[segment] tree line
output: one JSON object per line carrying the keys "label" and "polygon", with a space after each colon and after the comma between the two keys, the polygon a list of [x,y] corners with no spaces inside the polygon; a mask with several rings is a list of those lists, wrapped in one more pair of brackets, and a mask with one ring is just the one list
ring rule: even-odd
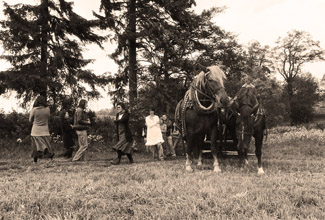
{"label": "tree line", "polygon": [[[71,2],[64,0],[41,0],[36,4],[32,5],[24,3],[13,5],[4,2],[4,14],[7,19],[0,21],[0,41],[5,51],[0,58],[9,62],[12,66],[5,71],[0,72],[0,95],[12,90],[17,92],[17,98],[23,98],[23,106],[29,103],[38,94],[46,95],[51,104],[52,111],[56,111],[67,94],[75,99],[75,104],[80,97],[96,98],[100,97],[99,88],[109,88],[109,94],[115,102],[122,101],[129,103],[130,109],[138,119],[147,113],[149,106],[153,106],[159,111],[172,115],[177,102],[182,99],[194,76],[202,70],[202,66],[218,65],[227,73],[226,91],[232,97],[245,82],[253,82],[256,87],[269,114],[269,125],[276,124],[288,119],[292,124],[311,121],[313,115],[312,106],[321,98],[317,92],[318,86],[316,79],[309,73],[303,72],[302,68],[304,64],[315,61],[324,60],[324,54],[319,42],[312,39],[308,32],[297,30],[288,31],[287,36],[277,39],[275,47],[261,45],[258,41],[252,42],[248,45],[241,45],[237,40],[236,35],[223,29],[211,20],[225,9],[222,7],[208,8],[199,14],[194,11],[195,0],[141,0],[100,0],[100,7],[97,12],[93,12],[94,19],[89,20],[76,13]],[[104,43],[108,41],[116,45],[115,51],[109,55],[118,65],[118,70],[113,74],[99,74],[85,68],[92,60],[85,59],[82,53],[88,44],[94,43],[104,50]],[[284,80],[280,81],[274,77],[279,74]]]}

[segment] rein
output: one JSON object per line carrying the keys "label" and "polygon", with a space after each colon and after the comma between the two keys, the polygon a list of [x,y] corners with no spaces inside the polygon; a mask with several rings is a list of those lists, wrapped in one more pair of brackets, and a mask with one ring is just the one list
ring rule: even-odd
{"label": "rein", "polygon": [[210,100],[214,101],[214,98],[208,95],[195,86],[193,85],[191,85],[191,89],[192,88],[196,91],[200,93],[200,94],[204,96]]}

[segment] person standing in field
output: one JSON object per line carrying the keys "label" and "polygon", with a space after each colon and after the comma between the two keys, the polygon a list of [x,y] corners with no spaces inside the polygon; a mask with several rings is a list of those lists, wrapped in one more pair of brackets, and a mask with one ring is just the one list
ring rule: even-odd
{"label": "person standing in field", "polygon": [[89,128],[90,124],[91,124],[89,119],[85,110],[87,107],[87,101],[83,99],[81,99],[77,108],[74,114],[74,123],[73,127],[77,130],[76,131],[78,138],[78,142],[79,148],[71,161],[75,161],[84,160],[85,153],[88,148],[87,131]]}
{"label": "person standing in field", "polygon": [[164,160],[164,155],[162,143],[164,142],[162,135],[162,133],[160,127],[160,120],[158,116],[154,114],[155,110],[154,108],[150,108],[150,115],[145,118],[146,125],[147,129],[147,134],[146,136],[147,138],[145,146],[151,146],[154,159],[155,158],[157,152],[158,156],[159,161],[160,160]]}
{"label": "person standing in field", "polygon": [[178,150],[178,145],[181,144],[182,148],[180,152],[182,152],[179,154],[184,155],[185,153],[185,147],[182,137],[182,135],[176,124],[176,122],[173,122],[173,127],[171,132],[172,136],[173,149],[176,155],[176,151]]}
{"label": "person standing in field", "polygon": [[169,147],[167,139],[168,125],[168,119],[166,114],[163,114],[160,119],[160,127],[162,135],[164,142],[165,143],[162,143],[164,155],[166,157],[170,155]]}
{"label": "person standing in field", "polygon": [[166,134],[169,152],[169,155],[168,156],[176,157],[175,148],[174,144],[173,143],[173,122],[170,120],[169,120],[167,125],[167,130]]}
{"label": "person standing in field", "polygon": [[37,163],[39,158],[49,158],[53,159],[54,154],[53,149],[51,145],[51,140],[49,130],[49,124],[48,124],[50,117],[50,110],[47,104],[45,96],[39,95],[35,101],[32,109],[29,116],[29,121],[33,123],[31,133],[31,143],[33,151],[32,156],[34,159],[34,163]]}
{"label": "person standing in field", "polygon": [[74,139],[75,135],[76,135],[74,130],[71,125],[71,121],[70,115],[72,115],[71,107],[72,101],[71,99],[67,97],[63,100],[62,105],[62,109],[59,114],[59,116],[61,131],[65,151],[62,155],[67,158],[71,158],[72,156],[75,145]]}
{"label": "person standing in field", "polygon": [[116,126],[116,133],[118,142],[112,147],[113,149],[117,151],[117,157],[113,162],[112,160],[111,164],[116,165],[120,164],[120,163],[122,156],[126,154],[129,160],[129,164],[134,162],[132,156],[132,143],[133,139],[132,134],[129,127],[129,119],[130,115],[127,109],[126,108],[124,103],[118,103],[116,107],[117,109],[118,114],[117,112],[116,118],[114,122]]}

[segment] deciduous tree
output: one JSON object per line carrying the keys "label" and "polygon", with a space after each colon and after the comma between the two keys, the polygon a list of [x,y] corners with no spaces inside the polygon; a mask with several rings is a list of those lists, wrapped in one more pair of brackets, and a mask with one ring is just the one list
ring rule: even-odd
{"label": "deciduous tree", "polygon": [[276,45],[273,50],[273,61],[275,69],[283,78],[287,84],[286,87],[288,95],[289,105],[289,113],[292,121],[293,119],[292,111],[295,103],[293,102],[294,90],[293,84],[295,79],[303,74],[302,68],[304,64],[311,62],[320,60],[324,60],[324,54],[319,41],[314,41],[309,33],[302,31],[293,30],[289,32],[285,38],[280,38],[276,41]]}
{"label": "deciduous tree", "polygon": [[[295,77],[291,84],[292,94],[290,106],[291,116],[291,124],[298,124],[311,122],[314,116],[314,111],[313,107],[319,100],[320,96],[317,92],[318,86],[317,80],[309,73],[303,74]],[[288,92],[283,95],[288,98]],[[289,85],[287,83],[286,87]]]}

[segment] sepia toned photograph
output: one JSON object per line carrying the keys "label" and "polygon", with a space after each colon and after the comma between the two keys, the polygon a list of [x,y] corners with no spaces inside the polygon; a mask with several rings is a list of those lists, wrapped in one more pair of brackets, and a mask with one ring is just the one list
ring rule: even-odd
{"label": "sepia toned photograph", "polygon": [[325,57],[325,0],[217,0],[2,0],[0,4],[0,220],[197,220],[279,220],[325,220]]}

